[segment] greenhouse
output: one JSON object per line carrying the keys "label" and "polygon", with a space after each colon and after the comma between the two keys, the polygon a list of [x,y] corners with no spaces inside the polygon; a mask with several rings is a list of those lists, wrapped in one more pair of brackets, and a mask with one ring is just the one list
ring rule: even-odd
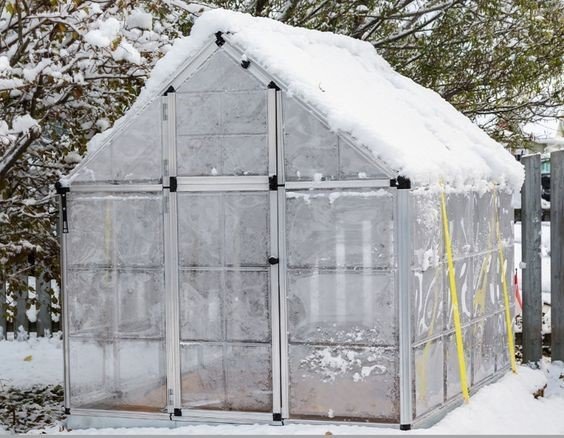
{"label": "greenhouse", "polygon": [[369,44],[338,35],[307,30],[217,9],[199,17],[190,36],[179,41],[157,65],[136,103],[112,128],[94,138],[84,161],[58,185],[61,201],[66,409],[72,426],[151,423],[176,425],[186,421],[245,422],[339,421],[397,425],[404,429],[431,423],[463,400],[464,381],[471,393],[510,370],[506,316],[514,310],[502,296],[513,267],[512,194],[521,187],[522,169],[510,154],[435,93],[394,72]]}

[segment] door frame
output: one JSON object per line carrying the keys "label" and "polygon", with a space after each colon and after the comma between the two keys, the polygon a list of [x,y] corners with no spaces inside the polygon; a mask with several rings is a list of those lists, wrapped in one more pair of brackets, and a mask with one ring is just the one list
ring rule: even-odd
{"label": "door frame", "polygon": [[[279,145],[279,125],[280,107],[279,90],[267,87],[267,121],[268,175],[260,176],[243,176],[177,177],[176,104],[176,94],[173,89],[161,97],[163,157],[164,250],[165,258],[165,295],[167,378],[167,411],[170,416],[195,417],[208,419],[217,418],[226,420],[241,419],[264,421],[266,419],[278,421],[287,417],[283,402],[287,397],[287,357],[284,337],[286,323],[285,308],[285,294],[280,294],[285,288],[285,273],[282,268],[285,264],[284,241],[284,203],[285,199],[282,170],[282,155]],[[269,192],[270,247],[269,264],[271,343],[272,401],[272,413],[256,413],[213,410],[188,409],[182,408],[180,348],[180,299],[178,275],[178,215],[177,192],[201,192],[203,191],[252,191]]]}

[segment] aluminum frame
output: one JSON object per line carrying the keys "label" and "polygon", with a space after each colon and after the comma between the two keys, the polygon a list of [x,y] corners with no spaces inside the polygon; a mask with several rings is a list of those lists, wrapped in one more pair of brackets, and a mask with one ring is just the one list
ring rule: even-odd
{"label": "aluminum frame", "polygon": [[400,428],[411,428],[413,421],[413,386],[411,330],[411,241],[411,220],[410,189],[396,189],[396,217],[397,265],[397,290],[399,297],[399,375],[400,417]]}
{"label": "aluminum frame", "polygon": [[[164,214],[165,285],[166,345],[167,369],[167,411],[171,414],[177,413],[176,409],[181,409],[180,347],[179,340],[178,253],[177,208],[177,194],[168,190],[161,188],[163,192]],[[165,158],[163,164],[163,173],[165,179],[176,175],[176,140],[175,93],[168,93],[163,98],[163,108],[162,127]]]}
{"label": "aluminum frame", "polygon": [[61,304],[61,312],[63,331],[63,346],[64,378],[64,407],[66,412],[70,412],[70,400],[71,396],[70,387],[70,360],[69,337],[70,333],[69,328],[69,319],[68,310],[66,304],[68,302],[66,289],[67,279],[67,234],[62,232],[62,216],[62,202],[59,196],[59,214],[58,229],[60,241],[60,255],[61,283],[59,289]]}
{"label": "aluminum frame", "polygon": [[366,179],[364,180],[339,180],[317,181],[289,181],[284,183],[287,190],[318,189],[343,188],[390,188],[390,181],[387,179]]}
{"label": "aluminum frame", "polygon": [[177,185],[178,183],[177,192],[206,191],[261,191],[268,190],[268,176],[213,176],[207,177],[196,176],[192,177],[177,177]]}
{"label": "aluminum frame", "polygon": [[[280,292],[279,287],[280,283],[279,270],[280,264],[279,241],[280,228],[279,227],[278,204],[278,196],[277,191],[269,190],[269,194],[270,208],[269,212],[270,222],[270,256],[278,259],[278,263],[270,265],[270,288],[271,342],[272,378],[273,414],[282,414],[282,409],[281,392],[282,386],[281,381],[280,306]],[[277,170],[277,149],[278,145],[277,138],[277,90],[268,88],[267,97],[268,137],[268,165],[269,179],[273,177],[276,178]]]}
{"label": "aluminum frame", "polygon": [[72,186],[72,192],[80,192],[84,193],[93,192],[103,192],[107,193],[126,192],[159,192],[163,190],[162,184],[77,184]]}

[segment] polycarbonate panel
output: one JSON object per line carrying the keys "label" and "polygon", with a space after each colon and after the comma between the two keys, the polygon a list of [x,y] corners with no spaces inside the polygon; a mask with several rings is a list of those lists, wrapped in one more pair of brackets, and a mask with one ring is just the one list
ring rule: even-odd
{"label": "polycarbonate panel", "polygon": [[437,266],[445,257],[443,229],[440,207],[440,195],[435,191],[424,189],[417,189],[412,191],[411,202],[413,213],[413,236],[412,249],[413,253],[412,262],[413,266],[423,271],[430,267]]}
{"label": "polycarbonate panel", "polygon": [[268,230],[269,216],[268,212],[269,204],[268,192],[229,192],[179,193],[178,211],[179,233],[179,258],[181,266],[205,266],[209,267],[228,266],[266,266],[268,258],[269,235]]}
{"label": "polycarbonate panel", "polygon": [[115,311],[115,291],[117,279],[117,272],[108,270],[68,270],[67,275],[67,282],[65,286],[67,298],[66,305],[69,310],[69,327],[70,335],[85,335],[95,338],[106,338],[112,335],[115,330],[114,322],[116,318]]}
{"label": "polycarbonate panel", "polygon": [[265,88],[248,71],[243,68],[226,54],[220,51],[212,55],[209,59],[178,88],[177,93],[216,91],[216,92],[229,91],[254,90],[260,90]]}
{"label": "polycarbonate panel", "polygon": [[387,422],[397,422],[399,418],[398,369],[398,350],[393,347],[361,347],[306,345],[291,345],[289,349],[290,373],[290,416],[297,418],[304,417],[326,419],[368,420]]}
{"label": "polycarbonate panel", "polygon": [[496,317],[492,316],[473,324],[469,329],[472,336],[473,385],[477,384],[489,377],[495,372],[496,359],[495,354],[495,348],[496,338],[503,335],[497,331],[499,327],[497,325]]}
{"label": "polycarbonate panel", "polygon": [[466,257],[472,253],[474,240],[473,236],[474,228],[474,212],[472,209],[474,194],[471,192],[455,193],[446,193],[446,204],[450,229],[450,235],[452,242],[453,257],[456,258]]}
{"label": "polycarbonate panel", "polygon": [[397,341],[397,303],[394,285],[394,274],[380,273],[371,270],[347,271],[339,270],[335,271],[297,270],[292,269],[288,273],[288,318],[290,342],[325,343],[340,345],[348,344],[361,345],[395,345]]}
{"label": "polycarbonate panel", "polygon": [[[460,372],[455,333],[454,332],[444,336],[444,342],[446,369],[445,381],[446,385],[446,399],[448,400],[453,397],[461,394],[460,377]],[[466,368],[467,382],[470,387],[472,384],[473,356],[473,348],[471,332],[471,327],[462,329],[463,336],[464,352]]]}
{"label": "polycarbonate panel", "polygon": [[287,250],[289,267],[319,268],[336,267],[391,268],[393,260],[393,239],[394,199],[390,190],[346,189],[342,190],[315,190],[287,192]]}
{"label": "polycarbonate panel", "polygon": [[71,407],[144,411],[157,411],[166,406],[166,364],[164,330],[164,314],[163,217],[161,194],[137,193],[71,193],[68,204],[69,214],[69,231],[66,250],[68,258],[66,291],[69,322]]}
{"label": "polycarbonate panel", "polygon": [[344,180],[353,179],[362,179],[369,178],[373,179],[382,178],[387,178],[379,166],[375,165],[374,160],[370,158],[366,158],[369,152],[363,155],[352,145],[340,137],[338,138],[339,150],[339,178]]}
{"label": "polycarbonate panel", "polygon": [[285,158],[285,176],[288,181],[320,179],[338,179],[339,162],[338,151],[338,137],[298,102],[293,98],[282,92],[283,130],[283,138]]}
{"label": "polycarbonate panel", "polygon": [[156,341],[115,339],[107,341],[71,337],[69,342],[71,371],[71,406],[80,408],[95,409],[146,411],[156,411],[166,405],[166,360],[163,341]]}
{"label": "polycarbonate panel", "polygon": [[[496,371],[499,371],[508,369],[510,363],[509,359],[508,344],[505,316],[504,312],[500,312],[493,316],[492,317],[495,330],[497,334],[494,343]],[[514,321],[514,307],[512,306],[510,311],[511,317],[511,321]],[[514,328],[512,325],[512,331],[514,334]]]}
{"label": "polycarbonate panel", "polygon": [[182,365],[181,381],[182,385],[182,402],[185,407],[195,409],[232,410],[239,411],[272,412],[272,385],[270,345],[252,344],[210,343],[186,343],[181,345]]}
{"label": "polycarbonate panel", "polygon": [[444,400],[444,374],[443,370],[444,358],[444,349],[442,337],[414,348],[414,356],[415,400],[415,405],[416,416],[422,415],[434,408],[442,404]]}
{"label": "polycarbonate panel", "polygon": [[[461,323],[465,324],[470,322],[472,317],[473,303],[475,296],[473,286],[473,258],[466,258],[454,262],[455,275],[457,295],[458,300]],[[445,295],[444,304],[445,302],[445,329],[449,330],[454,328],[454,314],[451,296],[450,285],[448,270],[448,266],[443,265],[443,272],[445,285],[444,289]]]}
{"label": "polycarbonate panel", "polygon": [[443,318],[444,317],[445,279],[443,275],[444,270],[444,266],[440,266],[436,268],[430,268],[423,272],[417,271],[413,272],[413,281],[414,293],[412,296],[412,319],[413,341],[417,342],[430,337],[433,337],[443,332],[444,325]]}
{"label": "polycarbonate panel", "polygon": [[90,182],[97,183],[120,182],[158,182],[162,175],[162,151],[161,128],[162,123],[160,98],[157,98],[149,103],[137,114],[132,113],[128,114],[128,118],[122,126],[116,127],[117,133],[111,138],[109,142],[102,145],[103,150],[99,151],[93,158],[85,163],[78,172],[73,182]]}
{"label": "polycarbonate panel", "polygon": [[482,194],[476,192],[474,199],[474,230],[475,252],[485,251],[495,249],[497,244],[495,221],[494,199],[491,192],[489,191]]}
{"label": "polycarbonate panel", "polygon": [[162,218],[162,194],[124,193],[114,193],[110,194],[100,193],[72,193],[69,198],[68,266],[162,266],[164,262],[162,241],[163,237]]}

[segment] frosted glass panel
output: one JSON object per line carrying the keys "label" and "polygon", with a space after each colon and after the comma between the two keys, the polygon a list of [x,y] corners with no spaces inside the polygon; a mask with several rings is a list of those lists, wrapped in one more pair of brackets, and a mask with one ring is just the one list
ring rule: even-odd
{"label": "frosted glass panel", "polygon": [[371,154],[369,153],[361,154],[356,148],[346,141],[339,137],[339,175],[340,179],[346,179],[385,178],[386,176],[381,169],[377,166],[372,158],[366,158]]}
{"label": "frosted glass panel", "polygon": [[161,128],[162,123],[160,98],[158,98],[147,104],[138,114],[128,113],[127,124],[123,124],[118,127],[118,131],[110,141],[101,147],[104,149],[100,151],[80,169],[74,181],[78,183],[87,182],[158,182],[162,175],[162,151]]}
{"label": "frosted glass panel", "polygon": [[495,349],[496,337],[501,336],[501,333],[497,333],[498,326],[494,316],[473,324],[470,329],[472,336],[473,374],[473,384],[475,385],[493,374],[495,370]]}
{"label": "frosted glass panel", "polygon": [[390,347],[373,347],[369,348],[298,345],[290,345],[289,353],[290,359],[290,414],[295,417],[311,417],[329,419],[370,419],[374,421],[398,421],[399,411],[397,356],[397,349]]}
{"label": "frosted glass panel", "polygon": [[296,342],[368,345],[392,345],[396,343],[397,331],[397,305],[394,290],[394,278],[392,274],[379,273],[372,271],[322,271],[290,270],[288,277],[288,302],[290,342]]}
{"label": "frosted glass panel", "polygon": [[[473,287],[473,262],[472,258],[466,258],[454,262],[455,275],[457,294],[460,316],[462,324],[469,323],[472,317],[472,311],[474,304],[475,295]],[[453,315],[453,309],[451,297],[450,284],[448,275],[448,266],[443,265],[443,280],[445,285],[444,290],[445,296],[444,300],[445,304],[445,328],[449,330],[454,328]]]}
{"label": "frosted glass panel", "polygon": [[[460,377],[459,365],[457,353],[455,334],[452,333],[444,336],[445,350],[446,372],[445,378],[446,380],[446,396],[447,400],[457,395],[461,394]],[[463,328],[463,338],[466,367],[466,372],[468,380],[468,385],[471,385],[471,380],[473,365],[473,358],[472,354],[473,350],[471,328]]]}
{"label": "frosted glass panel", "polygon": [[323,191],[319,190],[287,192],[287,240],[288,266],[295,267],[391,267],[393,252],[393,213],[394,207],[393,196],[389,190],[380,189],[375,191],[355,190],[345,190]]}

